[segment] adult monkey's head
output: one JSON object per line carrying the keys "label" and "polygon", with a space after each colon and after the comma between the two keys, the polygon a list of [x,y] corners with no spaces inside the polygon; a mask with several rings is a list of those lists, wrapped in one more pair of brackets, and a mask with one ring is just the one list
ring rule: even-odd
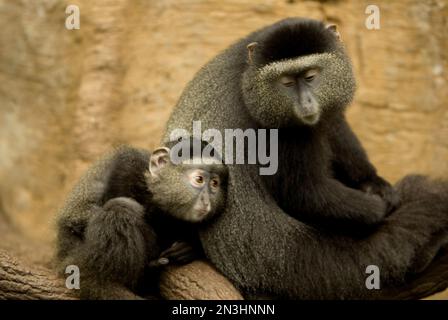
{"label": "adult monkey's head", "polygon": [[262,30],[257,33],[254,42],[247,44],[248,56],[248,66],[243,75],[242,84],[245,103],[252,117],[264,127],[275,128],[303,125],[311,126],[317,124],[322,118],[343,110],[352,100],[356,86],[350,61],[346,54],[334,25],[327,26],[319,21],[297,18],[290,18],[282,21],[270,27],[267,31]]}

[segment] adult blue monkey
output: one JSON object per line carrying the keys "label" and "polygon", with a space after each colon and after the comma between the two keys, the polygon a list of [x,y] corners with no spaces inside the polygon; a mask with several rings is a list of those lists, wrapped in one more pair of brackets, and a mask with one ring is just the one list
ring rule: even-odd
{"label": "adult blue monkey", "polygon": [[[351,101],[355,90],[355,82],[350,61],[334,27],[328,27],[318,21],[299,18],[290,18],[256,31],[234,44],[207,63],[186,87],[168,123],[164,141],[171,140],[175,129],[192,130],[193,121],[201,121],[202,129],[216,128],[224,135],[224,129],[279,128],[278,152],[279,166],[275,175],[260,176],[259,165],[230,165],[227,209],[212,225],[201,231],[202,244],[209,260],[247,296],[269,295],[297,299],[338,299],[386,297],[389,291],[404,285],[428,266],[448,239],[448,183],[441,181],[433,181],[421,176],[408,176],[394,187],[378,176],[362,147],[345,120],[344,111]],[[377,265],[381,273],[381,290],[368,290],[365,285],[367,265]],[[429,293],[417,290],[412,293],[414,297]]]}

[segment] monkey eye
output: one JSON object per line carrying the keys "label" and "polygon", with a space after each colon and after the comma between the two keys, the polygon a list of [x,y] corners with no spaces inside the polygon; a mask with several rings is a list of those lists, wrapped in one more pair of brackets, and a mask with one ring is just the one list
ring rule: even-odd
{"label": "monkey eye", "polygon": [[308,82],[309,82],[313,81],[316,76],[318,72],[316,69],[311,69],[307,71],[304,75],[304,80]]}
{"label": "monkey eye", "polygon": [[304,81],[311,82],[313,79],[314,81],[315,76],[316,75],[311,75],[313,76],[308,76],[304,78],[306,80]]}
{"label": "monkey eye", "polygon": [[202,186],[204,183],[204,177],[200,175],[197,175],[193,177],[193,185],[200,186]]}
{"label": "monkey eye", "polygon": [[280,83],[285,86],[288,87],[294,86],[296,83],[296,79],[292,76],[286,75],[288,76],[282,76],[280,79]]}
{"label": "monkey eye", "polygon": [[210,181],[210,185],[212,188],[216,188],[215,189],[219,187],[219,180],[217,179],[213,179]]}

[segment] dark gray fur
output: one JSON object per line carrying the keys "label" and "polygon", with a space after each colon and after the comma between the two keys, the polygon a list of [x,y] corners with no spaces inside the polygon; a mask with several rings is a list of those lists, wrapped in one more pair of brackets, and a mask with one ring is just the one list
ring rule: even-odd
{"label": "dark gray fur", "polygon": [[[312,20],[291,18],[254,32],[231,46],[204,66],[186,87],[168,123],[164,141],[170,139],[171,130],[182,128],[191,131],[193,120],[202,120],[202,131],[211,128],[221,130],[235,128],[268,128],[279,127],[279,170],[276,175],[264,178],[259,175],[258,167],[253,165],[234,165],[229,168],[229,184],[227,208],[216,222],[201,233],[201,240],[207,256],[219,270],[247,295],[268,295],[297,299],[337,299],[382,297],[389,288],[398,287],[426,267],[446,240],[448,232],[448,185],[444,182],[431,182],[425,177],[413,176],[403,179],[394,189],[377,174],[361,145],[345,120],[344,110],[352,98],[355,86],[349,59],[337,38],[322,23]],[[322,116],[317,126],[298,125],[282,99],[266,86],[263,70],[269,69],[270,75],[316,63],[322,67],[326,76],[315,91],[322,108]],[[370,291],[365,288],[366,267],[373,264],[380,267],[382,291]],[[386,204],[396,207],[398,195],[402,205],[385,220]],[[252,59],[248,59],[247,44],[257,42]],[[365,189],[378,196],[366,194]]]}

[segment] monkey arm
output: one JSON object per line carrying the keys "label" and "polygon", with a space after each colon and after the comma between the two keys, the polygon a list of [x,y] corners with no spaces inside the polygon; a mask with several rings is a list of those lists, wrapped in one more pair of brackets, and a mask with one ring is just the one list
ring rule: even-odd
{"label": "monkey arm", "polygon": [[303,216],[307,221],[316,222],[320,226],[330,226],[334,230],[338,230],[338,227],[344,227],[344,230],[349,230],[357,232],[360,227],[374,226],[383,221],[386,214],[386,205],[382,199],[378,196],[365,193],[348,187],[336,180],[331,178],[325,178],[320,181],[316,181],[311,185],[300,186],[297,193],[300,204],[297,209],[299,216]]}
{"label": "monkey arm", "polygon": [[176,264],[181,265],[189,263],[193,261],[204,257],[200,245],[196,245],[192,243],[183,241],[175,241],[169,248],[165,250],[160,254],[159,258],[154,261],[149,262],[153,265],[155,264],[157,265]]}
{"label": "monkey arm", "polygon": [[333,131],[329,136],[329,140],[332,153],[332,159],[333,171],[335,178],[350,187],[362,190],[368,193],[378,195],[383,198],[387,205],[387,211],[389,212],[398,207],[400,201],[396,192],[389,183],[378,175],[375,168],[370,162],[366,153],[359,140],[351,129],[345,118],[342,114],[334,124]]}
{"label": "monkey arm", "polygon": [[131,198],[119,197],[107,201],[100,212],[89,219],[83,243],[79,245],[73,257],[80,269],[84,280],[80,292],[81,298],[89,298],[110,299],[108,287],[120,286],[133,290],[137,285],[139,280],[143,278],[145,268],[147,260],[158,255],[157,240],[154,232],[144,219],[145,211],[144,207]]}
{"label": "monkey arm", "polygon": [[329,141],[332,152],[332,160],[334,173],[338,180],[351,187],[358,188],[360,187],[362,183],[375,179],[377,175],[375,167],[370,162],[366,153],[359,140],[351,129],[344,116],[342,115],[334,121],[332,131],[329,135]]}

